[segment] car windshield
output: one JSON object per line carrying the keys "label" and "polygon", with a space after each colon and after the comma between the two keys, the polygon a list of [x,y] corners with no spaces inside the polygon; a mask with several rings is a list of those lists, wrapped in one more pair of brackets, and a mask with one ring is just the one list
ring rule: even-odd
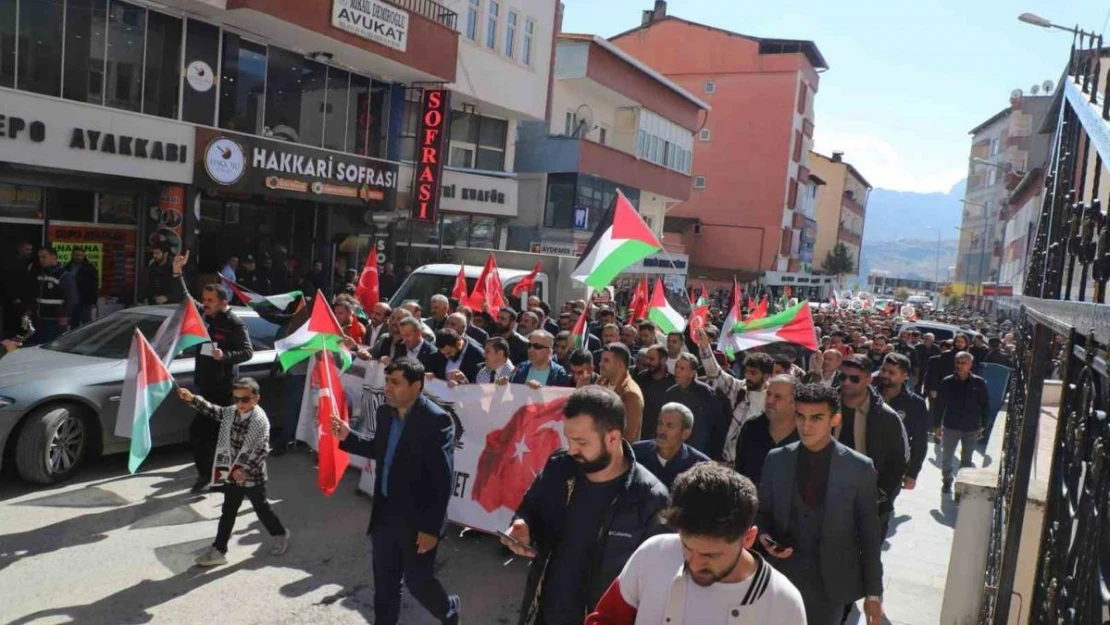
{"label": "car windshield", "polygon": [[[434,295],[441,294],[449,297],[456,281],[456,275],[447,276],[428,273],[412,273],[404,282],[390,300],[391,307],[396,308],[408,301],[417,301],[426,313],[431,300]],[[468,292],[472,292],[477,278],[466,278]],[[514,301],[507,285],[504,293],[505,301]],[[542,297],[542,292],[534,292]]]}
{"label": "car windshield", "polygon": [[66,353],[110,359],[127,359],[135,327],[138,327],[148,341],[152,339],[166,318],[164,316],[132,312],[119,312],[67,333],[56,339],[43,345],[42,349]]}

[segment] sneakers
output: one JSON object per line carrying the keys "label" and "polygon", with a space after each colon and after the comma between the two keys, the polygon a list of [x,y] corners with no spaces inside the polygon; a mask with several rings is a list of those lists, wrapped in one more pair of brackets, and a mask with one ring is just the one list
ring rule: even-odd
{"label": "sneakers", "polygon": [[213,547],[196,559],[196,565],[203,567],[213,567],[227,564],[226,555]]}
{"label": "sneakers", "polygon": [[284,534],[274,537],[274,541],[270,551],[270,556],[281,556],[288,550],[291,531],[286,529]]}
{"label": "sneakers", "polygon": [[459,596],[455,595],[451,595],[449,598],[451,612],[449,616],[442,621],[443,625],[460,625],[460,620],[461,600]]}

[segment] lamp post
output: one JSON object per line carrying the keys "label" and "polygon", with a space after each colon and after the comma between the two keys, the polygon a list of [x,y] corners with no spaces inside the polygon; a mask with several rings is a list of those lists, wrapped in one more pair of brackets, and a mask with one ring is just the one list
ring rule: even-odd
{"label": "lamp post", "polygon": [[1053,23],[1049,20],[1033,13],[1026,12],[1018,15],[1018,20],[1024,23],[1048,29],[1056,29],[1075,34],[1079,31],[1077,27],[1064,27]]}
{"label": "lamp post", "polygon": [[934,290],[939,290],[939,267],[941,243],[941,232],[939,228],[931,226],[925,226],[926,229],[935,230],[937,234],[936,259],[936,263],[934,277]]}

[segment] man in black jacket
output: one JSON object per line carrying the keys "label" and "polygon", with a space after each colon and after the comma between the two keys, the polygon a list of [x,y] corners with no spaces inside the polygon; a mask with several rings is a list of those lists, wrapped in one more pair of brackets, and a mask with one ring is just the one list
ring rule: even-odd
{"label": "man in black jacket", "polygon": [[989,416],[989,393],[985,382],[982,378],[971,373],[974,361],[970,353],[962,351],[955,355],[955,373],[941,380],[933,406],[934,426],[938,437],[943,441],[941,464],[943,481],[942,493],[950,493],[952,482],[952,462],[957,444],[961,447],[961,468],[973,467],[973,453]]}
{"label": "man in black jacket", "polygon": [[66,265],[66,271],[74,275],[78,296],[77,305],[70,323],[70,329],[75,328],[91,321],[91,309],[96,306],[99,295],[99,276],[96,268],[87,261],[85,250],[80,248],[72,249],[71,261]]}
{"label": "man in black jacket", "polygon": [[[201,297],[202,316],[212,343],[200,346],[194,364],[194,385],[200,395],[217,405],[231,405],[233,382],[239,378],[238,365],[251,359],[253,351],[246,326],[229,308],[230,292],[221,284],[208,284],[203,287]],[[190,429],[190,436],[198,478],[192,489],[194,493],[204,492],[211,481],[213,460],[220,424],[198,414],[193,420]],[[175,288],[180,290],[179,297],[183,298],[188,291],[182,271],[190,256],[188,251],[174,259]]]}
{"label": "man in black jacket", "polygon": [[168,248],[164,244],[153,249],[151,253],[151,259],[147,269],[146,282],[142,298],[145,303],[152,305],[171,303],[175,290],[174,269]]}
{"label": "man in black jacket", "polygon": [[460,597],[448,594],[435,576],[434,567],[438,544],[447,528],[447,510],[454,483],[453,465],[456,434],[454,421],[444,410],[423,396],[425,372],[420,363],[410,358],[403,358],[386,366],[386,404],[377,408],[375,434],[371,439],[352,433],[345,422],[333,416],[332,427],[343,451],[373,459],[376,464],[373,505],[368,532],[372,542],[375,625],[397,625],[400,616],[402,580],[416,600],[445,625],[458,625]]}
{"label": "man in black jacket", "polygon": [[505,538],[501,541],[518,555],[538,559],[530,568],[519,620],[520,625],[542,622],[546,625],[580,625],[636,549],[650,536],[665,531],[658,514],[667,504],[668,490],[651,472],[636,462],[631,446],[621,438],[625,427],[625,409],[616,393],[597,385],[575,390],[564,407],[565,429],[569,449],[554,452],[526,494],[507,533],[531,550]]}
{"label": "man in black jacket", "polygon": [[878,393],[871,388],[872,376],[870,359],[865,355],[857,354],[845,358],[841,366],[843,377],[841,392],[842,403],[841,408],[842,426],[834,433],[840,443],[871,459],[878,474],[879,515],[881,526],[888,526],[895,500],[901,489],[910,455],[909,444],[905,429],[897,413],[886,404]]}
{"label": "man in black jacket", "polygon": [[496,323],[492,325],[489,336],[502,336],[508,341],[510,348],[510,359],[516,366],[528,361],[528,339],[517,332],[517,314],[513,309],[506,307],[500,309],[497,315]]}
{"label": "man in black jacket", "polygon": [[666,402],[665,397],[668,390],[675,385],[675,378],[667,371],[666,362],[667,354],[665,346],[655,344],[648,348],[645,360],[646,367],[640,371],[634,376],[634,380],[640,388],[643,396],[644,405],[641,429],[641,440],[650,440],[654,438],[661,408]]}
{"label": "man in black jacket", "polygon": [[912,368],[910,360],[903,354],[893,353],[886,356],[881,367],[877,389],[881,394],[883,401],[897,413],[902,421],[909,442],[910,456],[902,486],[905,490],[913,490],[927,453],[929,433],[929,421],[924,399],[910,390],[907,383]]}
{"label": "man in black jacket", "polygon": [[[453,329],[446,328],[438,331],[436,335],[436,344],[437,352],[427,358],[427,371],[432,377],[444,380],[455,380],[462,383],[475,383],[478,371],[484,363],[484,351],[474,346],[468,342],[467,337],[462,337]],[[457,379],[460,374],[464,379]]]}
{"label": "man in black jacket", "polygon": [[927,397],[925,383],[931,359],[941,354],[940,346],[935,341],[935,336],[931,333],[925,333],[922,337],[922,341],[915,346],[917,368],[915,371],[915,390],[924,397]]}
{"label": "man in black jacket", "polygon": [[697,357],[688,352],[681,352],[675,365],[675,376],[676,384],[669,389],[664,396],[664,403],[676,402],[684,405],[690,409],[696,417],[693,433],[687,444],[713,459],[721,459],[727,426],[722,410],[722,405],[712,387],[697,379],[698,362]]}
{"label": "man in black jacket", "polygon": [[55,338],[67,331],[78,304],[78,297],[76,285],[73,275],[69,273],[59,264],[56,250],[51,247],[45,247],[38,250],[39,269],[36,278],[37,282],[34,300],[32,304],[35,315],[34,326],[36,330],[27,344],[42,344]]}

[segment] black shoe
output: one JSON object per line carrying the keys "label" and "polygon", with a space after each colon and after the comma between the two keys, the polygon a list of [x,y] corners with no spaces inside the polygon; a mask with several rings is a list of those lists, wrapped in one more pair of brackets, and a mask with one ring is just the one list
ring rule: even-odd
{"label": "black shoe", "polygon": [[202,478],[198,478],[198,479],[190,490],[191,493],[195,494],[199,494],[205,492],[209,489],[209,482]]}
{"label": "black shoe", "polygon": [[942,484],[942,494],[952,494],[952,484],[951,480],[944,480]]}

